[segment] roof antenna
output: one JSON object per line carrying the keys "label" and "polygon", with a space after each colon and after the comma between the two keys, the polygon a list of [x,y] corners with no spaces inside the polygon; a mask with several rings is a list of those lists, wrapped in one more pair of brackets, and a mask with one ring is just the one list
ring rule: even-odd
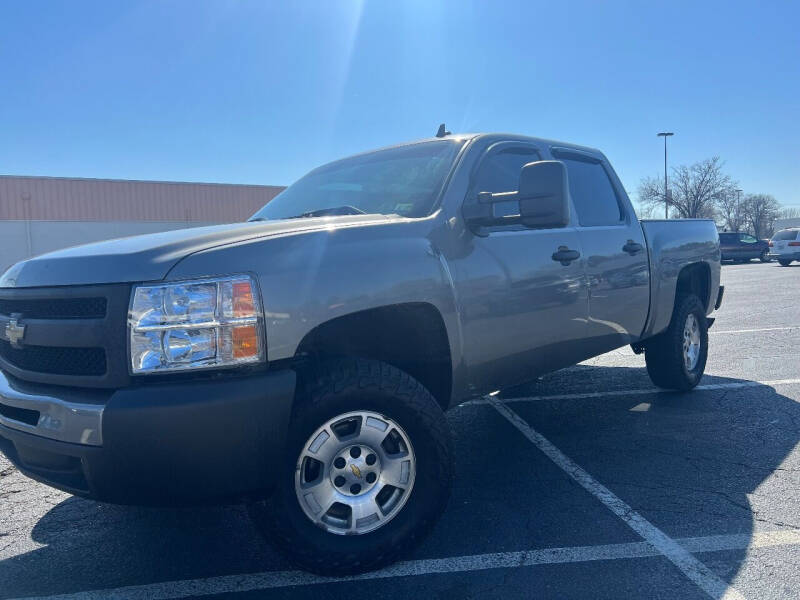
{"label": "roof antenna", "polygon": [[446,130],[446,127],[444,123],[440,124],[440,125],[436,134],[436,137],[439,138],[445,137],[447,135],[451,135],[450,131]]}

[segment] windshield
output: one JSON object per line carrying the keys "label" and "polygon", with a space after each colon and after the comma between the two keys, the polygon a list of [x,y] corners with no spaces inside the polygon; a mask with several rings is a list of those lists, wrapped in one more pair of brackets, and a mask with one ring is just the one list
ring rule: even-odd
{"label": "windshield", "polygon": [[772,240],[780,241],[785,240],[795,240],[798,234],[798,230],[783,230],[778,232],[773,236]]}
{"label": "windshield", "polygon": [[455,140],[437,140],[372,152],[334,162],[316,169],[287,188],[254,215],[251,220],[268,220],[339,214],[395,214],[407,217],[424,217],[431,213],[463,141]]}

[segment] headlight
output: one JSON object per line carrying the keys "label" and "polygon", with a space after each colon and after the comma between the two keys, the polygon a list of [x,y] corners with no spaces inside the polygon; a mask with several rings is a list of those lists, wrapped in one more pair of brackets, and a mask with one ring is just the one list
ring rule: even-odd
{"label": "headlight", "polygon": [[128,322],[129,327],[131,371],[135,374],[167,371],[230,366],[261,362],[265,359],[262,331],[262,314],[258,292],[252,277],[243,276],[185,281],[166,284],[136,286],[133,290]]}

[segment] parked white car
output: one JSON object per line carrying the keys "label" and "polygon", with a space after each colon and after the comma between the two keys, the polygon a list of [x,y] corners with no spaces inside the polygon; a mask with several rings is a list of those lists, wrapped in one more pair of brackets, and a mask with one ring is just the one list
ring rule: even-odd
{"label": "parked white car", "polygon": [[769,243],[770,249],[769,257],[777,259],[781,266],[787,266],[793,261],[800,261],[800,228],[790,228],[776,232],[773,236]]}

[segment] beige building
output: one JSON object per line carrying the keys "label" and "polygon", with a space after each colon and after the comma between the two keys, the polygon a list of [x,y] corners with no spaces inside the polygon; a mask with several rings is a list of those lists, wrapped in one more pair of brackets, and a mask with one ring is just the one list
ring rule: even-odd
{"label": "beige building", "polygon": [[283,190],[282,186],[66,178],[54,177],[0,176],[0,271],[20,260],[56,249],[94,241],[188,227],[243,221]]}

